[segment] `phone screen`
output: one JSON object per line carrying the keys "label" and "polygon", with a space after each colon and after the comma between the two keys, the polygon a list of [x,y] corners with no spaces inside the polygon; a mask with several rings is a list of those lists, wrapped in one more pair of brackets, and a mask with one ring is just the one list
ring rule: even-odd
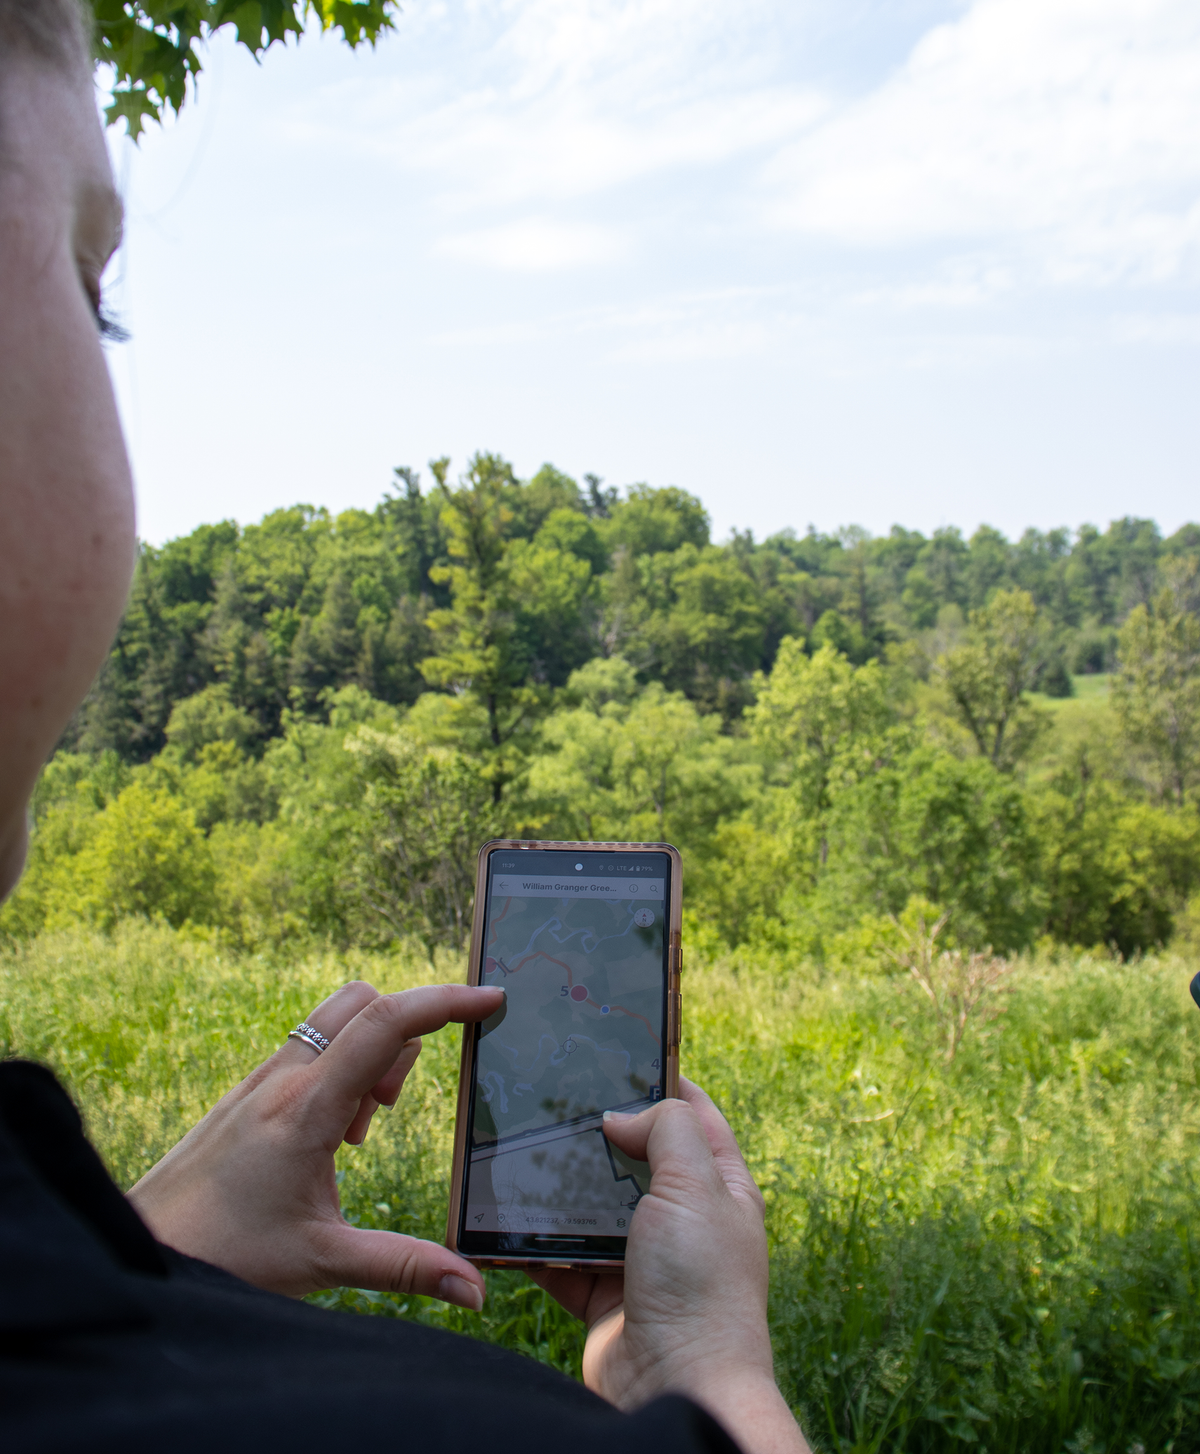
{"label": "phone screen", "polygon": [[500,850],[490,854],[487,871],[481,983],[503,986],[508,995],[503,1009],[477,1029],[459,1243],[464,1252],[623,1254],[630,1216],[649,1184],[649,1167],[624,1157],[602,1133],[602,1116],[609,1108],[635,1112],[663,1097],[667,998],[668,905],[671,901],[671,858],[659,852]]}

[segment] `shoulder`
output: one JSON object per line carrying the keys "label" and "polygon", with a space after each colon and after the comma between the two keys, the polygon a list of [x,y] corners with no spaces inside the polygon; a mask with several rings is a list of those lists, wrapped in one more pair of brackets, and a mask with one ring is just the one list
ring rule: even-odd
{"label": "shoulder", "polygon": [[616,1440],[625,1454],[734,1454],[735,1447],[707,1415],[683,1399],[662,1399],[633,1415],[623,1415],[580,1385],[536,1361],[472,1339],[397,1319],[325,1311],[254,1289],[202,1264],[173,1265],[165,1283],[141,1279],[146,1319],[140,1327],[42,1339],[36,1357],[0,1358],[0,1397],[6,1408],[6,1446],[15,1451],[86,1446],[95,1454],[170,1448],[174,1454],[262,1454],[311,1441],[320,1447],[358,1449],[367,1441],[419,1448],[420,1453],[527,1454],[536,1443],[572,1454],[611,1454]]}

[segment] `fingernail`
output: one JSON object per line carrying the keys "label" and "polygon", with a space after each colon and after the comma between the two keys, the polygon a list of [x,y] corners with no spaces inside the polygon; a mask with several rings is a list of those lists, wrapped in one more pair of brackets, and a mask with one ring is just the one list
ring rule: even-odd
{"label": "fingernail", "polygon": [[454,1274],[446,1274],[440,1281],[437,1296],[445,1301],[477,1312],[482,1309],[484,1299],[482,1291],[475,1285]]}
{"label": "fingernail", "polygon": [[603,1121],[607,1123],[612,1122],[623,1122],[634,1118],[632,1114],[610,1110],[606,1110],[603,1114]]}

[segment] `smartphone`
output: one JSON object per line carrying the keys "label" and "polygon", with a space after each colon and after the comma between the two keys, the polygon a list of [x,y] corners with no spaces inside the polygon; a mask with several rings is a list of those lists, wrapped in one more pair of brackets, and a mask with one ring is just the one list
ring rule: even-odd
{"label": "smartphone", "polygon": [[625,1157],[605,1137],[601,1120],[606,1109],[635,1112],[677,1093],[680,1028],[682,866],[679,851],[667,844],[491,841],[479,852],[468,982],[502,986],[507,1002],[487,1022],[465,1026],[446,1245],[481,1266],[622,1268],[631,1218],[649,1183],[649,1166]]}

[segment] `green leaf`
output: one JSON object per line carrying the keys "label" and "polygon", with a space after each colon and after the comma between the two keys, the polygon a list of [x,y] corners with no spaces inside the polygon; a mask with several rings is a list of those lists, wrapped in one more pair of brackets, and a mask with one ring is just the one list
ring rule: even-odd
{"label": "green leaf", "polygon": [[144,118],[159,119],[159,109],[143,89],[114,91],[112,101],[105,111],[106,123],[110,126],[125,118],[129,137],[136,141],[144,129]]}
{"label": "green leaf", "polygon": [[226,26],[234,26],[238,41],[256,57],[291,35],[302,37],[309,14],[318,16],[323,30],[336,29],[353,49],[365,42],[374,46],[382,33],[393,28],[397,0],[93,0],[96,63],[113,68],[115,98],[105,113],[109,126],[124,118],[131,138],[138,139],[148,118],[161,122],[165,109],[178,113],[185,101],[189,80],[193,87],[203,68],[202,53],[212,36]]}

